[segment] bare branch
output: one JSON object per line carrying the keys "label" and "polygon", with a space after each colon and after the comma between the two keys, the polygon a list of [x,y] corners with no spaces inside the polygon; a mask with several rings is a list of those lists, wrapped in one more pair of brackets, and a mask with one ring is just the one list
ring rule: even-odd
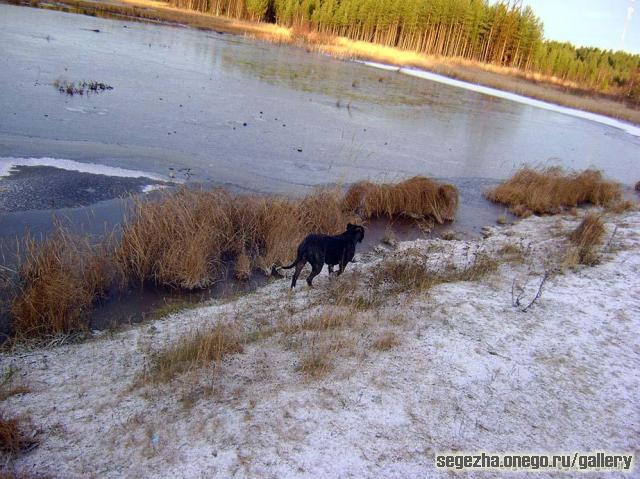
{"label": "bare branch", "polygon": [[610,239],[609,240],[605,248],[604,249],[605,252],[610,252],[613,241],[618,230],[618,226],[616,225]]}
{"label": "bare branch", "polygon": [[542,293],[543,287],[546,281],[550,274],[550,270],[546,270],[540,284],[537,292],[535,296],[529,304],[525,307],[520,310],[523,312],[525,312],[534,305],[535,302],[541,297]]}

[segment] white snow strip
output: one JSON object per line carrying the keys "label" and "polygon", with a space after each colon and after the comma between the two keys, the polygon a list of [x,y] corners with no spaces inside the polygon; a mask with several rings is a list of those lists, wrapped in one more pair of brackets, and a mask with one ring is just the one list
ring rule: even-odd
{"label": "white snow strip", "polygon": [[47,157],[39,158],[26,158],[0,157],[0,178],[10,176],[16,167],[23,166],[27,166],[31,167],[38,166],[48,166],[69,171],[76,171],[86,173],[116,177],[121,177],[136,178],[143,177],[159,181],[167,181],[166,177],[152,173],[137,170],[133,170],[92,163],[79,162],[74,160],[51,158]]}
{"label": "white snow strip", "polygon": [[142,192],[145,193],[150,193],[150,192],[159,190],[167,188],[167,185],[150,184],[152,185],[147,185],[142,188]]}
{"label": "white snow strip", "polygon": [[640,136],[640,127],[623,121],[594,113],[571,108],[531,98],[517,94],[481,85],[466,82],[430,72],[414,68],[398,67],[375,62],[363,61],[357,61],[360,63],[377,68],[390,71],[397,71],[412,76],[449,85],[508,100],[551,111],[595,122],[620,129],[633,136]]}

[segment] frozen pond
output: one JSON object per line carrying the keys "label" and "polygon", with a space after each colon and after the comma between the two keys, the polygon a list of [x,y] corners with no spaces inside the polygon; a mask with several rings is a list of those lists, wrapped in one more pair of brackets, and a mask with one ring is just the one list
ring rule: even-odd
{"label": "frozen pond", "polygon": [[[219,184],[238,190],[300,194],[312,186],[330,183],[349,183],[364,179],[391,181],[417,174],[449,179],[463,188],[463,204],[458,221],[464,223],[481,211],[495,219],[495,212],[482,205],[481,188],[525,165],[562,165],[573,169],[600,168],[610,177],[631,185],[640,178],[640,139],[632,131],[513,101],[445,83],[370,66],[307,53],[300,49],[267,44],[236,36],[184,28],[105,19],[0,4],[0,210],[1,236],[19,235],[25,226],[47,230],[52,210],[63,208],[70,217],[96,216],[72,210],[101,201],[96,211],[109,211],[109,198],[144,189],[146,180],[127,178],[128,172],[149,176],[148,181],[171,179]],[[103,82],[114,88],[98,94],[68,96],[55,89],[56,82],[91,81]],[[112,189],[102,175],[111,175],[117,179]]]}

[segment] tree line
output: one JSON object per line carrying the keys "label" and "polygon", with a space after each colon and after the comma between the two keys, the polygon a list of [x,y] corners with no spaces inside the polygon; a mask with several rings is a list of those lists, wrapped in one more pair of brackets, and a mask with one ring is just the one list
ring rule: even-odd
{"label": "tree line", "polygon": [[620,51],[602,50],[598,48],[577,48],[571,44],[544,40],[542,23],[530,7],[522,7],[520,0],[504,0],[494,3],[484,0],[169,0],[171,5],[240,19],[274,22],[284,26],[303,26],[320,32],[428,54],[457,57],[549,75],[603,92],[621,94],[636,102],[640,102],[640,56]]}

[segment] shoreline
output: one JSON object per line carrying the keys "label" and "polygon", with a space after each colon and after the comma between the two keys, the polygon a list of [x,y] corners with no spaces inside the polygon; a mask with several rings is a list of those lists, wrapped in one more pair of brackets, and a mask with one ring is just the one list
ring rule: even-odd
{"label": "shoreline", "polygon": [[325,38],[312,32],[306,33],[272,24],[236,20],[175,8],[153,0],[119,0],[112,2],[84,0],[58,0],[53,4],[38,0],[28,3],[21,0],[0,0],[3,3],[110,18],[129,19],[134,21],[157,22],[179,26],[247,36],[270,43],[290,45],[342,59],[385,64],[407,69],[417,69],[451,79],[499,90],[505,92],[580,111],[592,113],[623,121],[635,126],[640,125],[640,110],[627,106],[624,102],[596,93],[580,90],[576,85],[566,84],[555,78],[543,78],[537,75],[488,64],[483,64],[457,58],[440,58],[340,37],[336,38]]}
{"label": "shoreline", "polygon": [[566,115],[591,121],[622,130],[627,133],[633,136],[640,137],[640,126],[631,123],[607,116],[583,110],[568,107],[544,101],[510,92],[476,84],[466,82],[428,71],[414,68],[398,67],[367,61],[357,61],[371,67],[386,70],[395,70],[403,74],[420,78],[456,87],[507,100]]}
{"label": "shoreline", "polygon": [[[570,216],[531,217],[510,226],[489,228],[485,239],[471,241],[417,240],[363,255],[338,279],[319,276],[314,289],[302,287],[291,294],[288,280],[275,281],[241,298],[215,302],[115,332],[97,334],[93,340],[44,349],[1,353],[3,372],[14,370],[13,391],[3,404],[6,413],[29,421],[41,444],[9,464],[17,470],[79,477],[99,470],[101,477],[121,477],[125,471],[136,476],[227,477],[237,474],[261,476],[320,475],[329,477],[358,476],[447,477],[447,472],[434,469],[433,453],[456,449],[473,451],[478,443],[488,450],[540,450],[630,450],[632,433],[638,426],[636,391],[640,358],[634,333],[640,320],[631,313],[638,305],[637,279],[640,216],[637,212],[606,216],[606,238],[611,238],[597,266],[572,269],[550,276],[539,299],[526,313],[512,304],[513,283],[523,286],[523,304],[531,302],[551,258],[558,259],[566,248],[567,235],[582,218]],[[338,284],[349,285],[350,294],[366,294],[366,281],[384,261],[410,257],[428,269],[463,267],[477,252],[498,260],[497,270],[477,279],[440,284],[424,291],[387,295],[372,310],[354,309],[326,298]],[[205,366],[194,368],[167,382],[143,381],[156,356],[194,333],[223,323],[247,335],[242,351]],[[305,331],[302,326],[325,314],[343,314],[345,323]],[[317,376],[304,372],[305,361],[319,356]],[[582,477],[580,472],[570,471],[566,477]]]}

